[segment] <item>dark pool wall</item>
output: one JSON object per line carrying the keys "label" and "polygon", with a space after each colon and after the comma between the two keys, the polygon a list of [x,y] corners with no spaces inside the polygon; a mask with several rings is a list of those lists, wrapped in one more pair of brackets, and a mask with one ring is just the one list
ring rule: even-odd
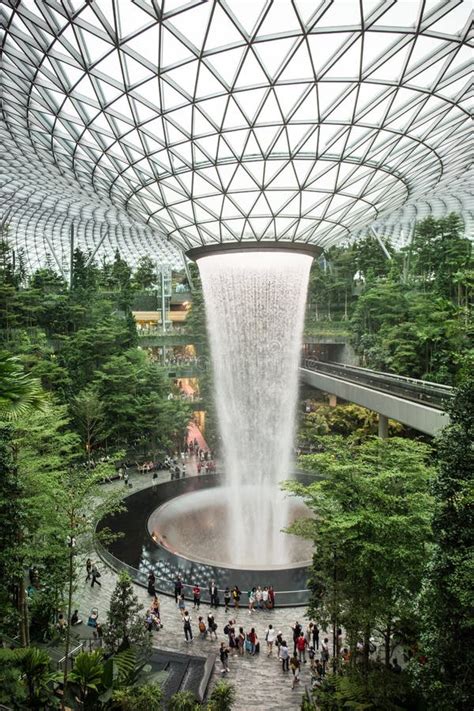
{"label": "dark pool wall", "polygon": [[[126,569],[137,583],[146,585],[148,574],[152,569],[156,577],[156,589],[163,593],[173,594],[174,580],[179,573],[185,585],[185,598],[192,599],[191,587],[197,582],[202,588],[202,602],[208,602],[208,583],[213,578],[221,590],[219,603],[223,603],[223,591],[226,586],[238,585],[242,592],[241,605],[247,605],[247,590],[256,585],[266,586],[274,585],[277,606],[298,605],[307,604],[307,568],[294,568],[283,570],[265,570],[262,564],[262,570],[238,570],[191,561],[164,548],[152,539],[147,526],[148,518],[156,508],[179,495],[217,486],[223,482],[219,475],[206,475],[161,483],[155,489],[149,488],[131,494],[124,500],[125,510],[113,516],[106,516],[98,524],[97,531],[107,528],[114,533],[123,533],[124,535],[106,547],[99,546],[99,551],[106,562],[116,569]],[[222,522],[222,530],[232,537],[232,522]],[[296,476],[303,482],[314,480],[303,473]],[[258,535],[255,536],[255,546],[259,546]]]}

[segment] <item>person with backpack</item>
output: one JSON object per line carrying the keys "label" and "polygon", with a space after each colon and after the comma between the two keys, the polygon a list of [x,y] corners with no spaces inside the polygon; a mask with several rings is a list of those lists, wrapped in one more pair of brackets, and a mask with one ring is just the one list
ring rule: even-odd
{"label": "person with backpack", "polygon": [[240,598],[241,596],[241,592],[237,585],[235,585],[232,590],[232,598],[233,600],[234,608],[239,609]]}
{"label": "person with backpack", "polygon": [[291,658],[289,663],[293,676],[292,685],[292,689],[294,689],[296,685],[299,681],[300,667],[300,662],[295,653]]}
{"label": "person with backpack", "polygon": [[225,643],[221,641],[219,652],[220,659],[222,666],[221,673],[224,674],[229,672],[230,670],[228,666],[228,660],[229,650],[225,647]]}
{"label": "person with backpack", "polygon": [[213,633],[214,637],[217,641],[217,636],[216,632],[218,627],[216,621],[215,623],[214,617],[211,612],[210,614],[209,612],[208,619],[208,631],[209,637],[210,639]]}
{"label": "person with backpack", "polygon": [[254,627],[252,627],[250,631],[247,635],[247,640],[248,644],[246,644],[247,651],[253,656],[255,655],[256,651],[256,645],[257,637],[256,632]]}
{"label": "person with backpack", "polygon": [[198,627],[201,639],[206,639],[207,635],[207,630],[206,625],[201,615],[198,619]]}
{"label": "person with backpack", "polygon": [[191,624],[191,618],[189,612],[185,611],[183,618],[183,628],[186,642],[193,642],[193,636]]}
{"label": "person with backpack", "polygon": [[225,614],[229,611],[231,599],[231,593],[229,587],[226,587],[224,592],[224,596]]}

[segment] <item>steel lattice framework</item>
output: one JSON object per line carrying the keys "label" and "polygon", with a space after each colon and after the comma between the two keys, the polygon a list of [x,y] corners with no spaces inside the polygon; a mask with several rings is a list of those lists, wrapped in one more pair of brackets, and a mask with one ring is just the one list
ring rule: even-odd
{"label": "steel lattice framework", "polygon": [[470,216],[472,143],[469,113],[472,49],[470,3],[457,0],[136,0],[7,0],[0,8],[3,31],[1,72],[2,110],[0,175],[4,200],[19,239],[25,239],[31,252],[54,248],[61,263],[71,221],[76,225],[79,243],[92,250],[119,247],[128,259],[152,252],[169,261],[178,260],[178,251],[167,239],[184,248],[229,241],[256,240],[297,241],[327,247],[373,223],[394,233],[400,223],[412,223],[420,214],[457,209]]}

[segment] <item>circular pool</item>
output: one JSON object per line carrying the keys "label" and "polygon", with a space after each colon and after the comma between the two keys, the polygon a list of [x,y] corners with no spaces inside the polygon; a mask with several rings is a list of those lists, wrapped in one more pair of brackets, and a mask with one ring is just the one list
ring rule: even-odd
{"label": "circular pool", "polygon": [[[258,530],[255,531],[254,545],[257,552],[250,566],[245,560],[238,561],[230,559],[225,541],[235,535],[234,518],[236,514],[232,507],[232,498],[218,475],[207,475],[165,482],[153,488],[146,488],[124,498],[124,509],[117,514],[104,517],[98,524],[97,532],[106,529],[117,536],[114,541],[97,547],[103,559],[116,570],[126,569],[136,582],[146,585],[149,572],[154,571],[157,591],[173,595],[175,577],[180,575],[185,585],[185,597],[192,597],[191,588],[197,583],[201,586],[203,602],[207,601],[207,588],[210,580],[214,579],[219,589],[238,585],[243,593],[242,604],[246,603],[246,591],[254,586],[273,586],[276,592],[276,605],[283,606],[306,604],[308,599],[307,582],[307,570],[312,554],[312,546],[302,539],[284,533],[278,534],[290,540],[289,557],[283,565],[281,560],[266,561],[264,550],[259,554]],[[290,520],[307,515],[304,503],[292,497]],[[296,478],[304,482],[314,480],[300,473]],[[269,491],[267,495],[280,496],[281,492]]]}

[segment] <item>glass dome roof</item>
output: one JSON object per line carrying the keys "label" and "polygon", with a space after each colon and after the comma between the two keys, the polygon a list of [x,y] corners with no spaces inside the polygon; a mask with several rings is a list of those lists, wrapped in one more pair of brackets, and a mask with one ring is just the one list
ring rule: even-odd
{"label": "glass dome roof", "polygon": [[74,220],[83,243],[94,249],[116,244],[131,255],[168,249],[169,261],[178,257],[167,239],[186,249],[220,242],[250,240],[282,240],[329,246],[370,224],[389,225],[391,213],[411,220],[420,201],[430,210],[463,178],[459,199],[463,211],[470,209],[472,151],[469,111],[472,52],[468,2],[423,0],[333,0],[93,0],[9,0],[0,7],[4,29],[1,86],[3,97],[2,144],[6,146],[0,168],[2,188],[17,211],[19,197],[28,220],[42,224],[35,234],[64,233],[57,221]]}

